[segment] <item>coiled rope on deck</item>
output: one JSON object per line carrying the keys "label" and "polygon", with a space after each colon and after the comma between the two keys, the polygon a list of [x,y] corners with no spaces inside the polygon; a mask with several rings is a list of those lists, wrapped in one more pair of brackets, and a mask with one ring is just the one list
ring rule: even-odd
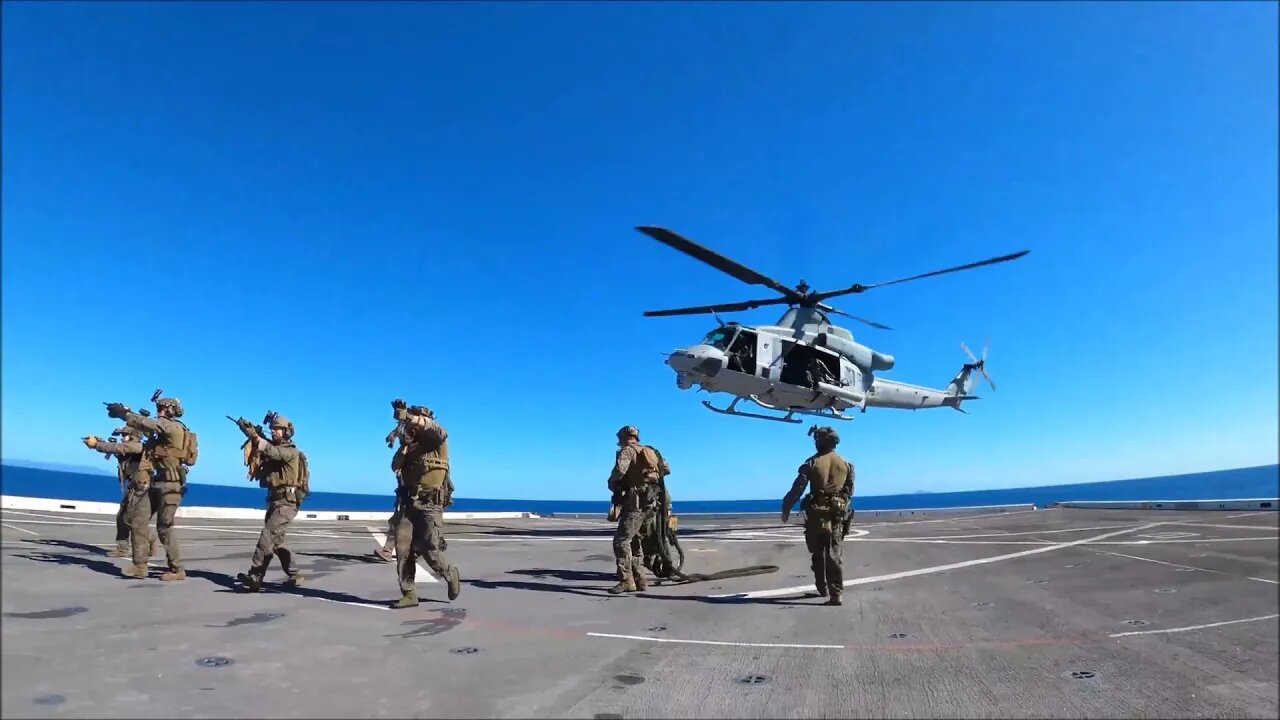
{"label": "coiled rope on deck", "polygon": [[685,554],[669,524],[669,497],[664,478],[659,477],[659,494],[655,532],[658,536],[659,555],[654,559],[650,569],[659,577],[666,579],[674,577],[683,584],[767,574],[778,571],[779,567],[775,565],[759,565],[736,568],[710,573],[698,573],[686,574],[681,571],[685,560]]}

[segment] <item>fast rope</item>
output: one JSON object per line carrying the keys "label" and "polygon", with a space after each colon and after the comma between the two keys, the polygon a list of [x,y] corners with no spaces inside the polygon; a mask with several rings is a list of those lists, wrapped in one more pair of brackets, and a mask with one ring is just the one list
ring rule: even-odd
{"label": "fast rope", "polygon": [[660,477],[658,484],[659,492],[657,511],[657,521],[654,528],[657,538],[659,553],[653,558],[650,568],[657,577],[668,579],[673,577],[679,580],[681,584],[759,575],[775,572],[780,568],[775,565],[760,565],[737,568],[706,574],[700,573],[686,574],[681,571],[685,560],[685,555],[674,532],[669,525],[669,496],[664,479]]}

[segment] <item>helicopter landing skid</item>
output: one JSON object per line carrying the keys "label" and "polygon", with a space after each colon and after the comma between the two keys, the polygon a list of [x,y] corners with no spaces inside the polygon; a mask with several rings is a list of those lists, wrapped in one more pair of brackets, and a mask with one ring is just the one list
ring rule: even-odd
{"label": "helicopter landing skid", "polygon": [[799,424],[804,421],[792,418],[794,411],[787,412],[786,416],[782,417],[746,412],[736,410],[735,406],[742,398],[736,396],[726,408],[718,408],[714,406],[707,400],[703,400],[702,403],[707,409],[720,414],[733,415],[795,424]]}
{"label": "helicopter landing skid", "polygon": [[[836,420],[851,421],[854,418],[846,416],[840,412],[830,408],[820,408],[815,410],[791,408],[787,408],[788,413],[788,417],[794,413],[799,413],[807,415]],[[764,408],[782,411],[783,409],[761,401],[757,396],[753,395],[749,398],[757,404]],[[803,422],[798,419],[793,422]]]}

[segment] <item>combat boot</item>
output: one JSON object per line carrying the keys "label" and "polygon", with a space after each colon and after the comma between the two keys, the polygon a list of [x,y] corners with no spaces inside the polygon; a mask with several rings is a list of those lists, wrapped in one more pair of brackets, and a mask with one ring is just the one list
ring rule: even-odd
{"label": "combat boot", "polygon": [[842,593],[838,592],[832,592],[828,600],[824,605],[833,606],[838,606],[842,605]]}
{"label": "combat boot", "polygon": [[148,573],[148,567],[145,565],[140,565],[132,563],[129,563],[122,568],[122,573],[124,576],[138,578],[146,578]]}
{"label": "combat boot", "polygon": [[616,585],[608,589],[609,593],[614,595],[626,592],[635,592],[637,589],[634,583],[631,579],[627,579],[621,581]]}
{"label": "combat boot", "polygon": [[259,592],[261,588],[262,578],[252,573],[239,573],[236,578],[244,587],[249,592]]}
{"label": "combat boot", "polygon": [[290,587],[297,587],[301,585],[306,578],[299,572],[290,574],[284,583],[285,586]]}
{"label": "combat boot", "polygon": [[379,547],[374,551],[376,556],[377,556],[387,563],[393,561],[392,550],[384,546],[383,547]]}
{"label": "combat boot", "polygon": [[636,591],[645,591],[647,588],[647,578],[645,577],[643,568],[637,564],[633,564],[632,569],[632,579]]}
{"label": "combat boot", "polygon": [[618,584],[608,589],[609,593],[614,595],[626,592],[635,592],[636,588],[631,567],[631,563],[629,558],[625,559],[616,560],[617,576],[619,580]]}
{"label": "combat boot", "polygon": [[107,557],[127,557],[131,556],[130,548],[118,546],[106,552]]}
{"label": "combat boot", "polygon": [[413,607],[418,605],[419,601],[416,595],[416,590],[412,589],[406,591],[402,591],[402,597],[391,607],[398,609]]}
{"label": "combat boot", "polygon": [[186,574],[184,569],[178,568],[180,569],[167,571],[160,576],[161,581],[180,581],[186,579]]}
{"label": "combat boot", "polygon": [[446,577],[448,588],[448,599],[451,601],[457,598],[460,593],[460,574],[457,566],[451,566]]}

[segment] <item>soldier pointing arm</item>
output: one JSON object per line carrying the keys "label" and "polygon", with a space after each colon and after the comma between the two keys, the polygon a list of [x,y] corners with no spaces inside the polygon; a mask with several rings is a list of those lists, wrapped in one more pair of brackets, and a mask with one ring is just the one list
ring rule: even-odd
{"label": "soldier pointing arm", "polygon": [[411,408],[401,399],[392,400],[393,416],[402,425],[406,443],[405,453],[400,468],[401,482],[403,487],[402,514],[396,530],[396,561],[402,597],[393,607],[404,608],[419,605],[415,584],[416,558],[420,552],[429,567],[447,581],[449,601],[457,598],[460,592],[460,572],[443,554],[447,546],[444,535],[443,509],[450,493],[448,435],[429,408],[418,406]]}
{"label": "soldier pointing arm", "polygon": [[110,417],[123,420],[130,427],[147,436],[144,446],[144,456],[152,464],[153,475],[151,490],[145,503],[140,499],[132,505],[129,512],[134,544],[134,564],[123,572],[130,577],[146,577],[146,553],[139,554],[139,538],[146,536],[142,530],[153,511],[157,516],[156,530],[160,542],[165,547],[169,571],[161,575],[161,580],[172,581],[185,579],[179,543],[173,528],[177,511],[184,493],[188,467],[195,464],[198,452],[195,435],[178,419],[185,413],[178,398],[159,397],[158,390],[155,396],[156,417],[150,417],[142,413],[135,413],[121,403],[107,403],[107,412]]}
{"label": "soldier pointing arm", "polygon": [[[150,464],[146,463],[143,454],[144,447],[136,431],[128,426],[122,426],[112,431],[112,437],[119,436],[119,441],[106,441],[91,435],[82,439],[86,446],[103,454],[105,459],[115,458],[118,463],[117,472],[122,496],[116,517],[116,547],[106,553],[111,557],[129,557],[131,553],[130,541],[129,506],[135,493],[146,495],[150,481]],[[143,519],[143,534],[146,540],[142,549],[147,554],[141,559],[144,565],[148,556],[156,551],[155,536]]]}
{"label": "soldier pointing arm", "polygon": [[287,527],[296,516],[307,489],[309,476],[306,458],[293,442],[295,428],[290,420],[273,412],[268,414],[265,421],[270,427],[270,439],[261,436],[255,426],[242,418],[236,422],[252,445],[252,451],[258,455],[255,477],[268,492],[266,517],[248,572],[238,575],[237,579],[250,591],[258,592],[273,556],[279,558],[281,568],[287,574],[286,586],[297,586],[304,578],[292,564],[291,552],[284,546]]}

